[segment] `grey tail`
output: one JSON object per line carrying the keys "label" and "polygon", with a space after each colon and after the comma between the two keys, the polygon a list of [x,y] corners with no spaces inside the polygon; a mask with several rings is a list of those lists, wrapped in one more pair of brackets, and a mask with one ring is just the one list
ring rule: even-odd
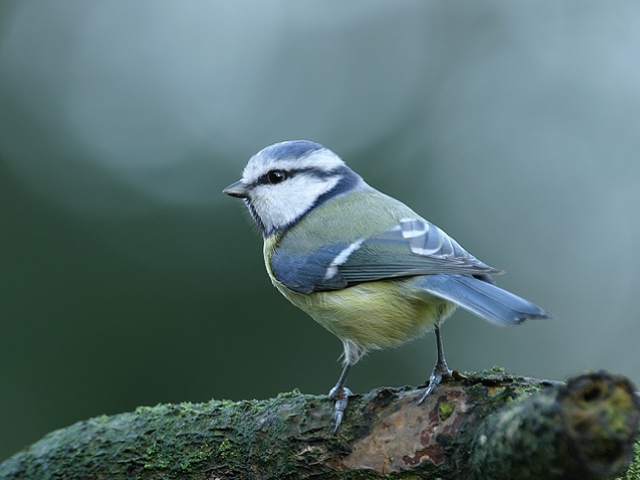
{"label": "grey tail", "polygon": [[431,294],[454,303],[467,310],[496,325],[505,326],[520,324],[528,319],[551,319],[555,318],[552,314],[528,301],[485,280],[458,274],[436,274],[416,278],[417,285]]}

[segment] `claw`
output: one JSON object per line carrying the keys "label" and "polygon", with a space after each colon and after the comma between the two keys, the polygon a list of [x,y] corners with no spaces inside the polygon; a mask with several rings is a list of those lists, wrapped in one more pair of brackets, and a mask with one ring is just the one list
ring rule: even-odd
{"label": "claw", "polygon": [[427,397],[432,393],[441,382],[443,378],[452,377],[452,371],[446,368],[446,363],[444,366],[447,370],[442,370],[437,367],[439,367],[437,364],[430,378],[428,386],[426,390],[420,399],[418,404],[422,404]]}
{"label": "claw", "polygon": [[344,413],[348,404],[348,397],[354,395],[348,388],[341,386],[336,385],[329,393],[329,398],[335,400],[334,413],[335,425],[334,430],[334,434],[337,433],[344,417]]}
{"label": "claw", "polygon": [[441,382],[443,378],[452,377],[452,372],[448,367],[445,359],[439,325],[436,325],[435,330],[438,357],[431,376],[430,377],[429,384],[425,392],[417,403],[422,404],[429,394],[431,394]]}

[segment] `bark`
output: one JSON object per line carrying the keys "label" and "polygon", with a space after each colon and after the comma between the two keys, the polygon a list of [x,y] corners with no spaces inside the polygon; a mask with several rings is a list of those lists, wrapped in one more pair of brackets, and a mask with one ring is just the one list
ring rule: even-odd
{"label": "bark", "polygon": [[138,408],[135,412],[94,418],[51,433],[28,448],[0,464],[0,479],[183,479],[378,479],[440,478],[445,479],[587,479],[614,478],[627,472],[626,478],[640,478],[640,454],[630,468],[640,416],[640,403],[628,379],[602,372],[575,377],[566,384],[509,375],[496,369],[445,382],[421,405],[416,404],[422,390],[411,388],[381,388],[350,398],[346,418],[338,434],[333,434],[332,403],[326,396],[303,395],[296,391],[263,401],[212,401],[202,404],[162,405]]}

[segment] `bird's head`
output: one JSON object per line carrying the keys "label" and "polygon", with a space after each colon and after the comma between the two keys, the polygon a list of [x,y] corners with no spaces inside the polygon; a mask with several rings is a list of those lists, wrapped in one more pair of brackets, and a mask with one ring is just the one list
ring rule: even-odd
{"label": "bird's head", "polygon": [[363,185],[362,179],[345,164],[336,154],[319,144],[303,140],[297,140],[278,143],[265,148],[252,157],[245,168],[241,179],[225,188],[223,192],[231,196],[242,198],[265,237],[285,230],[297,223],[302,217],[314,208],[328,200]]}

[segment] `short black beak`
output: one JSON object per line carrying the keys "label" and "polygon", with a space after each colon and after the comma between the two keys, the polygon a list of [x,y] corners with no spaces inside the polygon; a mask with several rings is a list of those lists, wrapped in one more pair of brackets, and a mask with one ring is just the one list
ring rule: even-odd
{"label": "short black beak", "polygon": [[222,192],[228,195],[239,198],[248,198],[248,191],[245,185],[240,181],[238,181],[226,187]]}

